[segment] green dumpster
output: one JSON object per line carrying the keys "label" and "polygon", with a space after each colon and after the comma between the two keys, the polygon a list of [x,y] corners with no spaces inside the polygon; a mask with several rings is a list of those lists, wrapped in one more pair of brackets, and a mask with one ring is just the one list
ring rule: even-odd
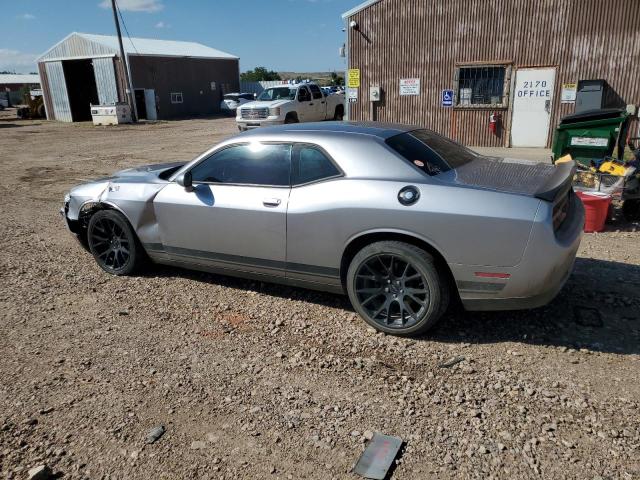
{"label": "green dumpster", "polygon": [[629,116],[625,110],[615,109],[601,109],[582,112],[564,117],[556,129],[554,136],[552,149],[554,161],[567,154],[584,167],[588,167],[594,164],[599,165],[605,157],[613,156],[614,148],[618,147],[618,157],[622,158]]}

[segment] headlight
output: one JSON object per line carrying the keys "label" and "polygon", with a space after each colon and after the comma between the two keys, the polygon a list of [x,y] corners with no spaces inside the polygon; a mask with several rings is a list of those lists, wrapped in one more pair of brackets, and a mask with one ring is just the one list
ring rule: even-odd
{"label": "headlight", "polygon": [[280,111],[281,113],[280,107],[272,107],[274,108],[269,108],[269,115],[272,116],[280,116]]}

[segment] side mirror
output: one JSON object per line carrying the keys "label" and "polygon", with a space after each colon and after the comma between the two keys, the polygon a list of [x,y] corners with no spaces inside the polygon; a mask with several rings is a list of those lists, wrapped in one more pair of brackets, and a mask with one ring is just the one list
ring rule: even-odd
{"label": "side mirror", "polygon": [[176,178],[176,183],[181,186],[187,191],[191,191],[193,190],[192,181],[192,172],[188,171],[181,174],[177,177]]}

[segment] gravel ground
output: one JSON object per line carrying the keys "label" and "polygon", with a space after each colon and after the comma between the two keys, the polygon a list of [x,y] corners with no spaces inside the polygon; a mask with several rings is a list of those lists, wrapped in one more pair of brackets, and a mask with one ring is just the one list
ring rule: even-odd
{"label": "gravel ground", "polygon": [[[427,338],[402,339],[376,333],[359,320],[344,297],[169,268],[152,268],[142,277],[122,278],[105,275],[65,230],[58,213],[64,192],[74,184],[133,165],[190,158],[236,130],[230,119],[206,119],[108,128],[82,124],[0,121],[0,202],[0,478],[26,479],[28,470],[44,463],[63,478],[346,479],[372,431],[403,437],[407,446],[393,474],[393,479],[458,478],[597,478],[640,479],[640,254],[638,225],[614,224],[605,233],[585,236],[575,272],[558,298],[547,307],[528,312],[468,313],[453,309]],[[144,443],[149,429],[164,424],[167,432],[153,444]],[[448,369],[438,365],[458,355],[465,359]]]}

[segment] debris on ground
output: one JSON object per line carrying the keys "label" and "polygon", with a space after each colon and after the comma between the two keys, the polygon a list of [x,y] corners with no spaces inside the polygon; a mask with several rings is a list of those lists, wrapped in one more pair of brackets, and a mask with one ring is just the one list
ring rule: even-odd
{"label": "debris on ground", "polygon": [[439,364],[439,368],[448,368],[452,367],[457,364],[462,362],[465,360],[465,356],[456,356],[451,358],[446,361]]}
{"label": "debris on ground", "polygon": [[380,480],[387,478],[389,471],[393,465],[403,443],[402,439],[397,437],[381,434],[376,431],[364,451],[360,457],[353,471],[357,474],[367,479]]}
{"label": "debris on ground", "polygon": [[52,472],[50,468],[46,465],[40,465],[33,468],[28,471],[28,480],[48,480],[52,478]]}
{"label": "debris on ground", "polygon": [[160,439],[165,432],[166,430],[164,426],[162,424],[151,429],[148,433],[145,440],[147,444],[151,444],[155,442]]}

